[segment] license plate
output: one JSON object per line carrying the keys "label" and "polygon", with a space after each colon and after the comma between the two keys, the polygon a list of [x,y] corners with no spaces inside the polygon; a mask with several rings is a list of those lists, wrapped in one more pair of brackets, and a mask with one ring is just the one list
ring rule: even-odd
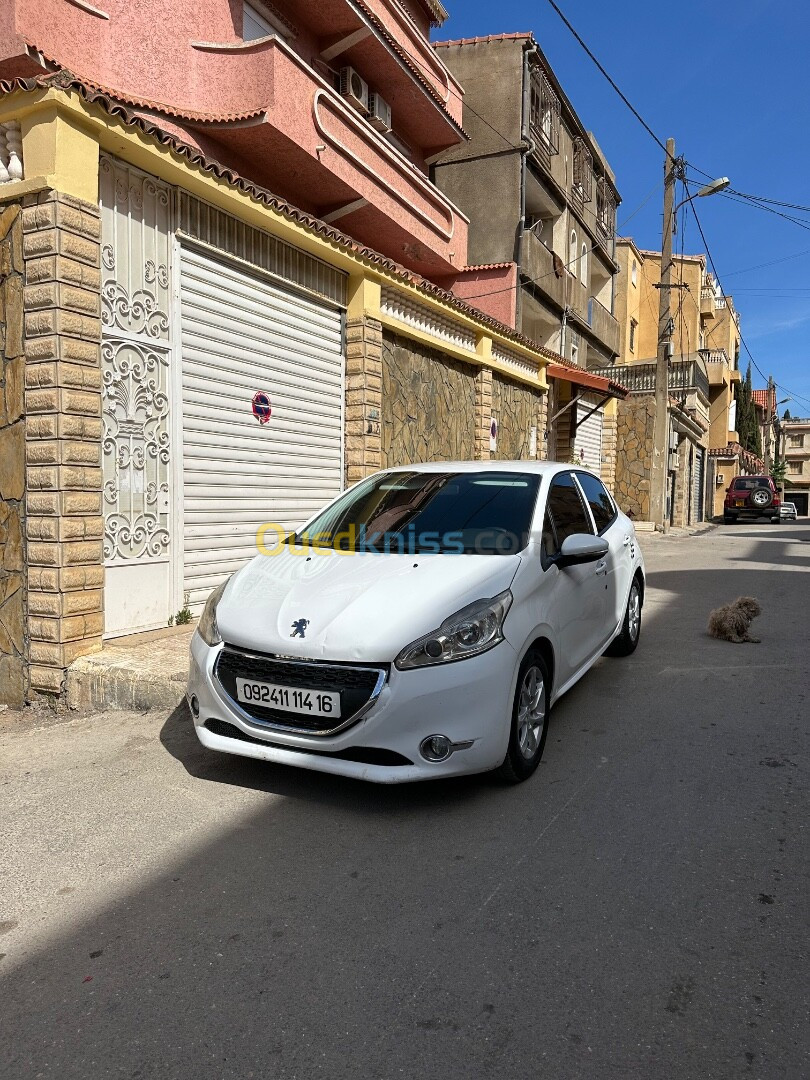
{"label": "license plate", "polygon": [[236,678],[237,700],[242,703],[257,705],[282,711],[324,717],[340,718],[340,694],[336,692],[314,691],[300,688]]}
{"label": "license plate", "polygon": [[736,500],[735,502],[735,506],[738,507],[743,507],[745,504],[745,500]]}

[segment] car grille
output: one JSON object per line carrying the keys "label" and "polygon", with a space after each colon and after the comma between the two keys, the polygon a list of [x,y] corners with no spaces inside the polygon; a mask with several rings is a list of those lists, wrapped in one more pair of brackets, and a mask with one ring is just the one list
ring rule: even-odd
{"label": "car grille", "polygon": [[[378,695],[387,675],[387,668],[326,663],[318,661],[300,661],[247,652],[225,644],[218,658],[214,670],[215,677],[235,707],[253,721],[282,730],[321,735],[329,734],[349,726]],[[329,691],[339,693],[341,705],[340,718],[332,716],[313,716],[237,700],[237,678],[301,688],[311,692]]]}

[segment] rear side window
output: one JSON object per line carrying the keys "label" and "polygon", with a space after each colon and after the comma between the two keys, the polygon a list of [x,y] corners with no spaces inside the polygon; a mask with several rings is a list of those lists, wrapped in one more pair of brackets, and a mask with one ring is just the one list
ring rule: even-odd
{"label": "rear side window", "polygon": [[565,473],[555,477],[549,492],[547,507],[554,526],[557,543],[560,547],[568,536],[578,533],[593,534],[593,527],[584,506],[578,489],[571,474]]}
{"label": "rear side window", "polygon": [[616,509],[612,499],[601,481],[591,473],[577,472],[576,477],[584,492],[595,521],[597,532],[601,534],[616,518]]}

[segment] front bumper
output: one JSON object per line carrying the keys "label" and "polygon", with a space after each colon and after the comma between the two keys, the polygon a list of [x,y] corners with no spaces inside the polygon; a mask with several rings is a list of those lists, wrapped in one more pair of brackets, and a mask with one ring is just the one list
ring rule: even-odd
{"label": "front bumper", "polygon": [[[230,698],[214,674],[214,666],[223,646],[209,647],[195,631],[191,644],[190,669],[187,697],[190,705],[196,697],[196,711],[192,708],[197,736],[205,747],[223,752],[381,783],[391,784],[488,771],[502,763],[506,751],[518,657],[507,641],[475,658],[402,672],[393,667],[374,704],[362,718],[341,732],[327,736],[282,732],[251,718]],[[440,733],[455,743],[471,743],[468,748],[456,750],[444,762],[430,763],[422,758],[418,749],[423,739]],[[399,756],[401,764],[372,764],[367,761],[349,759],[349,755],[373,757],[368,751],[382,751],[376,757]],[[240,733],[230,737],[226,724]]]}

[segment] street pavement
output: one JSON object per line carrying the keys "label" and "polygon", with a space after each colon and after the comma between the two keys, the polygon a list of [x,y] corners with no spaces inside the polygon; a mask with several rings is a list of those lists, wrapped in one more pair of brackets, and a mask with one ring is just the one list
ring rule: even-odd
{"label": "street pavement", "polygon": [[[630,659],[604,659],[555,707],[543,763],[531,782],[509,789],[488,776],[390,789],[208,753],[197,744],[185,711],[79,717],[0,715],[0,774],[3,840],[0,850],[0,1073],[5,1078],[271,1078],[281,1080],[396,1078],[802,1080],[810,1075],[808,1043],[808,619],[810,615],[810,526],[719,526],[696,536],[643,537],[649,573],[641,645]],[[762,644],[732,645],[706,637],[707,612],[741,594],[757,596],[764,610],[752,629]]]}

